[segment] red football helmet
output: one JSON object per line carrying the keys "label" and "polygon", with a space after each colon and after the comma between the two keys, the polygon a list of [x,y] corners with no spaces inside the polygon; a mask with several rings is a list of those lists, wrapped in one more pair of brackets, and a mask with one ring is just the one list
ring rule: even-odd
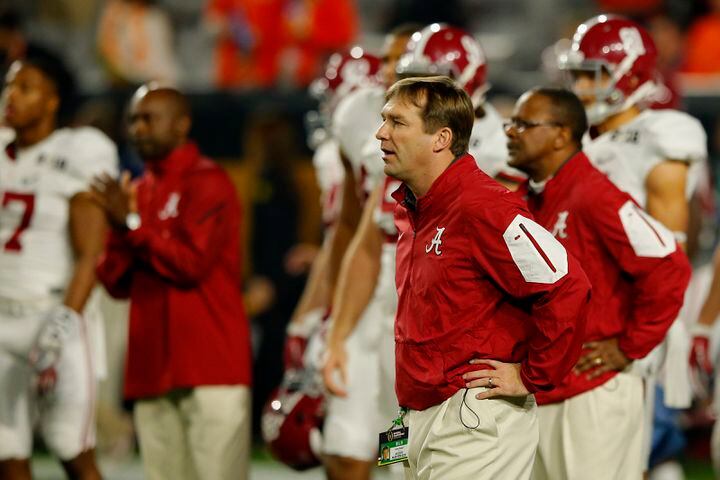
{"label": "red football helmet", "polygon": [[331,55],[327,62],[325,69],[322,75],[310,84],[310,93],[319,100],[333,102],[360,86],[379,82],[377,77],[381,63],[379,58],[366,52],[358,45],[345,52],[337,52]]}
{"label": "red football helmet", "polygon": [[261,419],[262,436],[270,451],[278,460],[296,470],[305,470],[321,464],[319,456],[322,443],[321,431],[325,413],[325,400],[318,383],[314,380],[301,379],[302,375],[315,375],[305,371],[294,371],[289,376],[287,372],[282,385],[271,395],[264,408]]}
{"label": "red football helmet", "polygon": [[379,83],[380,59],[366,52],[358,45],[345,52],[337,52],[331,55],[326,64],[323,74],[312,82],[309,87],[309,93],[320,102],[319,111],[308,112],[305,119],[306,129],[309,133],[308,144],[313,150],[327,138],[327,125],[337,104],[342,97],[359,87]]}
{"label": "red football helmet", "polygon": [[484,100],[484,96],[490,86],[486,83],[487,73],[486,56],[480,44],[469,34],[462,29],[443,24],[434,23],[413,34],[407,46],[406,53],[400,58],[397,68],[398,75],[402,77],[436,75],[445,75],[456,81],[470,96],[475,107],[479,106]]}
{"label": "red football helmet", "polygon": [[[559,57],[559,67],[564,70],[575,71],[587,71],[594,74],[594,89],[590,92],[575,91],[579,96],[592,95],[596,98],[593,105],[587,106],[588,120],[593,125],[599,124],[611,115],[624,110],[633,105],[649,102],[655,94],[656,65],[657,53],[655,45],[648,32],[638,24],[625,18],[613,15],[599,15],[578,26],[574,35],[571,49]],[[610,77],[608,82],[603,88],[602,83],[603,70]]]}
{"label": "red football helmet", "polygon": [[320,464],[319,456],[322,440],[321,431],[325,413],[325,404],[322,382],[319,373],[321,355],[324,350],[324,341],[328,315],[326,309],[321,308],[306,313],[302,320],[290,325],[284,350],[285,370],[281,385],[273,393],[265,404],[261,420],[262,435],[272,454],[280,461],[297,470],[304,470]]}

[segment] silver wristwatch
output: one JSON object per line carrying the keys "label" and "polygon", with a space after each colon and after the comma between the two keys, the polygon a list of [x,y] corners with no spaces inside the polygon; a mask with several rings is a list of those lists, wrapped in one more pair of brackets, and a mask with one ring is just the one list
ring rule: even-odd
{"label": "silver wristwatch", "polygon": [[127,228],[131,231],[137,230],[141,225],[141,219],[140,215],[136,212],[128,213],[125,219],[125,224]]}

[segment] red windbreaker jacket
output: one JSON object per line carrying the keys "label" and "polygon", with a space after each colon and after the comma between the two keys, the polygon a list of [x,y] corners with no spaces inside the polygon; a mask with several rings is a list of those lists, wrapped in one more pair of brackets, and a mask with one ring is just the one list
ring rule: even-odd
{"label": "red windbreaker jacket", "polygon": [[[587,342],[617,337],[619,348],[631,359],[642,358],[661,342],[680,310],[691,272],[687,257],[678,246],[672,233],[637,206],[630,196],[619,189],[589,162],[584,153],[577,153],[546,184],[541,194],[529,193],[527,181],[517,193],[527,198],[529,209],[539,223],[550,231],[581,263],[592,284],[592,295],[583,342]],[[561,401],[601,385],[617,373],[609,372],[592,380],[586,375],[570,372],[553,391],[538,393],[537,400],[540,405]]]}
{"label": "red windbreaker jacket", "polygon": [[249,384],[251,355],[249,331],[240,290],[239,205],[234,188],[225,172],[210,160],[201,156],[196,146],[189,143],[178,148],[160,162],[147,164],[148,169],[137,183],[138,208],[143,224],[135,231],[112,231],[97,269],[98,277],[113,297],[131,299],[128,353],[126,365],[125,394],[128,399],[160,395],[176,388],[210,385]]}
{"label": "red windbreaker jacket", "polygon": [[535,223],[521,199],[482,172],[467,153],[456,160],[434,183],[426,195],[416,200],[404,185],[393,194],[399,205],[396,209],[396,221],[399,231],[396,277],[399,300],[395,331],[396,347],[396,391],[400,406],[421,410],[440,403],[466,385],[461,375],[478,367],[467,363],[474,357],[521,363],[521,379],[530,392],[550,389],[566,376],[579,357],[590,290],[589,282],[579,264],[550,234]]}

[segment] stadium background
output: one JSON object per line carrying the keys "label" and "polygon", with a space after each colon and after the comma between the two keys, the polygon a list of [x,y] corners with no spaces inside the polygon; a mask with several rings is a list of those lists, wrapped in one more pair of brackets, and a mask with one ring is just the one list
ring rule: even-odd
{"label": "stadium background", "polygon": [[[123,109],[134,87],[155,78],[177,85],[190,94],[194,117],[193,136],[204,151],[221,162],[230,172],[244,206],[245,284],[247,304],[252,320],[256,365],[255,412],[281,376],[281,351],[285,325],[304,283],[306,269],[321,239],[320,214],[310,151],[306,144],[305,114],[317,105],[305,90],[331,52],[357,43],[377,54],[385,32],[402,22],[448,22],[468,29],[481,41],[489,60],[490,100],[505,113],[519,93],[534,85],[562,81],[554,66],[555,53],[579,22],[599,12],[616,11],[643,21],[657,39],[663,73],[677,89],[683,108],[701,120],[708,133],[712,172],[716,180],[720,133],[720,0],[268,0],[261,2],[250,0],[0,0],[0,50],[10,55],[17,42],[49,48],[64,59],[76,78],[78,95],[73,123],[97,125],[117,142],[124,166],[137,174],[142,169],[123,136]],[[102,383],[99,416],[99,454],[107,479],[142,479],[127,409],[120,397],[123,364],[126,306],[106,300],[107,330],[111,375]],[[711,478],[707,447],[711,421],[706,404],[700,404],[684,417],[689,439],[683,460],[688,479]],[[322,478],[320,471],[297,475],[271,460],[257,441],[251,478]],[[699,261],[707,261],[716,241],[716,186],[705,202]],[[61,478],[59,468],[40,451],[34,463],[38,478]]]}

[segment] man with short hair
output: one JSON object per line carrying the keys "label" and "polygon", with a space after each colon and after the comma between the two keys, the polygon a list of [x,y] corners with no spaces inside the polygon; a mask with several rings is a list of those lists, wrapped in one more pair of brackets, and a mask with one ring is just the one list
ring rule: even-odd
{"label": "man with short hair", "polygon": [[[407,410],[403,420],[410,430],[406,477],[424,479],[466,478],[481,479],[529,479],[538,441],[534,392],[551,390],[570,370],[579,357],[590,285],[578,262],[547,232],[534,221],[521,200],[481,171],[467,151],[473,123],[473,108],[469,96],[448,77],[402,79],[389,89],[383,111],[383,123],[376,135],[380,141],[386,172],[404,183],[393,195],[398,202],[395,219],[399,229],[396,281],[399,298],[395,329],[396,351],[396,391],[400,405]],[[471,359],[485,368],[471,389],[464,375],[472,369]]]}
{"label": "man with short hair", "polygon": [[192,120],[187,98],[177,90],[150,84],[139,88],[131,100],[128,127],[130,137],[148,169],[135,185],[126,173],[120,182],[106,176],[97,178],[92,188],[96,200],[104,209],[113,229],[96,272],[112,297],[130,299],[130,325],[124,396],[135,401],[134,414],[147,479],[247,479],[250,444],[250,353],[249,332],[240,292],[241,262],[239,243],[240,209],[234,188],[226,172],[200,153],[196,145],[187,139]]}
{"label": "man with short hair", "polygon": [[[529,209],[540,224],[546,228],[581,262],[591,281],[593,291],[584,337],[584,355],[575,367],[553,391],[537,393],[540,440],[533,476],[534,480],[583,478],[589,480],[641,478],[644,467],[642,452],[643,385],[641,376],[625,371],[632,361],[643,357],[661,342],[681,308],[690,273],[689,262],[669,230],[642,210],[627,193],[623,192],[591,164],[582,151],[582,138],[588,126],[583,105],[573,93],[563,89],[537,88],[522,95],[506,128],[511,165],[527,173],[530,179],[517,192],[527,199]],[[601,348],[609,343],[613,348]]]}
{"label": "man with short hair", "polygon": [[[397,412],[397,400],[395,394],[394,324],[398,298],[394,286],[397,231],[394,220],[395,201],[391,196],[401,182],[382,173],[383,162],[377,151],[377,141],[373,132],[370,153],[364,164],[365,170],[382,179],[368,195],[358,227],[345,255],[335,291],[331,324],[327,338],[328,345],[323,374],[328,391],[333,395],[344,396],[347,389],[358,388],[367,393],[377,390],[375,403],[366,403],[364,414],[359,408],[349,413],[361,422],[373,464],[377,453],[377,433],[390,425]],[[501,118],[484,97],[488,88],[485,55],[480,44],[469,34],[461,29],[446,24],[432,24],[414,33],[398,63],[397,73],[407,76],[429,76],[440,70],[444,72],[466,91],[473,101],[475,115],[469,149],[481,170],[499,180],[511,183]],[[371,353],[378,359],[377,371],[364,376],[347,375],[349,365],[360,363],[367,368],[373,367],[369,360]],[[381,423],[368,421],[375,411],[381,413]],[[347,469],[341,471],[343,480],[350,480]],[[396,81],[393,75],[386,79],[387,87]],[[359,338],[363,338],[361,350],[355,348]],[[339,371],[342,384],[334,379]],[[327,437],[335,443],[342,439]]]}

